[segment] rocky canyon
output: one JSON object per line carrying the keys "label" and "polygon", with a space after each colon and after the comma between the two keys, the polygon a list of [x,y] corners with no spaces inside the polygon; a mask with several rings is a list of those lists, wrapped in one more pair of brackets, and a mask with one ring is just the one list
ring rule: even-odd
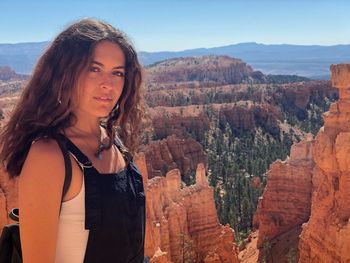
{"label": "rocky canyon", "polygon": [[[290,157],[283,161],[277,161],[272,164],[268,172],[268,182],[263,195],[260,199],[254,218],[254,226],[258,234],[256,248],[260,250],[259,259],[268,262],[291,262],[291,258],[301,263],[315,262],[326,263],[337,262],[341,263],[350,262],[349,222],[350,214],[348,191],[350,184],[350,167],[348,158],[350,151],[350,114],[350,65],[346,64],[331,65],[332,79],[332,86],[339,88],[339,100],[331,105],[329,111],[324,114],[324,125],[319,131],[314,140],[311,135],[305,140],[293,146]],[[242,262],[249,262],[248,251],[245,251]]]}

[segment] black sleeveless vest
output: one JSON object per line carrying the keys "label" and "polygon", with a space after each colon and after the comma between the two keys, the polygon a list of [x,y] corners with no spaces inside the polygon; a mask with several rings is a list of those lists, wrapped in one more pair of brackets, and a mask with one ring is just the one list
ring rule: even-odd
{"label": "black sleeveless vest", "polygon": [[[149,262],[144,256],[145,226],[145,197],[142,176],[133,160],[130,161],[126,168],[117,173],[103,174],[99,173],[92,165],[91,161],[82,153],[76,145],[66,137],[68,150],[72,153],[80,166],[83,170],[85,187],[85,229],[89,229],[89,235],[84,259],[84,263],[135,263]],[[121,150],[121,142],[115,140],[116,146]]]}

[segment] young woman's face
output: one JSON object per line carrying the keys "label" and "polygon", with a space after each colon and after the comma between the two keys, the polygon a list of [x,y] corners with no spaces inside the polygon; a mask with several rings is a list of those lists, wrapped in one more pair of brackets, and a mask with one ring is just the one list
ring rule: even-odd
{"label": "young woman's face", "polygon": [[117,44],[109,41],[102,41],[97,44],[93,52],[91,63],[82,73],[79,79],[79,83],[77,91],[78,101],[78,105],[77,107],[80,112],[87,113],[96,117],[106,117],[113,109],[122,93],[125,80],[125,57],[123,52]]}

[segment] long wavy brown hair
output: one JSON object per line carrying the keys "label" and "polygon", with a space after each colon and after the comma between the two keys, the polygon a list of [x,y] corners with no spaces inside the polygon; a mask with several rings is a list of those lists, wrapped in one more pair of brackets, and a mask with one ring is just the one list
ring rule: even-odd
{"label": "long wavy brown hair", "polygon": [[139,136],[141,120],[144,110],[143,96],[141,87],[142,77],[142,69],[133,46],[124,33],[105,22],[90,18],[80,20],[70,25],[56,37],[40,58],[31,77],[27,83],[17,104],[9,120],[4,126],[0,133],[0,160],[11,177],[19,175],[33,140],[42,136],[55,136],[63,130],[75,124],[76,118],[72,111],[77,103],[73,92],[77,85],[80,74],[90,63],[95,46],[101,41],[107,40],[119,45],[125,56],[125,82],[121,96],[111,112],[106,118],[101,119],[101,123],[106,129],[110,140],[105,149],[109,149],[112,145],[117,134],[124,144],[122,151],[127,155],[128,163],[139,147]]}

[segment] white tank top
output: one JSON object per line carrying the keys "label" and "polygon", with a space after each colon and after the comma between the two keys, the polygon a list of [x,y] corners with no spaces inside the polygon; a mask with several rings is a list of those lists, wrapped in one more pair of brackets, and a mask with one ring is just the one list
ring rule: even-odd
{"label": "white tank top", "polygon": [[89,230],[85,230],[85,194],[84,179],[81,188],[79,194],[72,199],[62,203],[62,207],[59,219],[58,229],[58,233],[56,249],[56,254],[55,263],[82,263],[84,259],[87,242],[88,240]]}

